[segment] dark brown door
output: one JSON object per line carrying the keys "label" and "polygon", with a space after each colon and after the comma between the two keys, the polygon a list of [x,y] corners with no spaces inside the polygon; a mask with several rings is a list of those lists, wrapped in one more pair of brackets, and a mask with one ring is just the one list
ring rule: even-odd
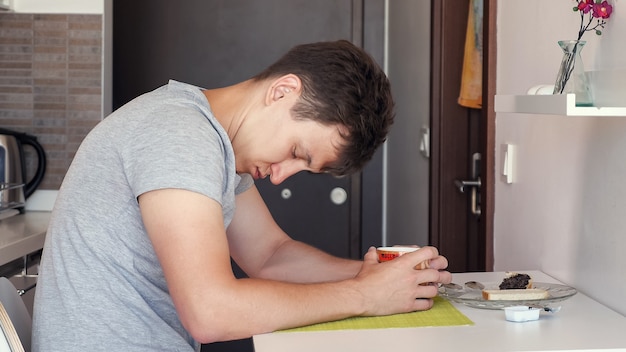
{"label": "dark brown door", "polygon": [[[492,232],[493,212],[493,193],[494,125],[492,100],[495,77],[493,48],[495,40],[491,32],[495,10],[495,1],[485,0],[483,22],[483,79],[482,108],[470,108],[461,106],[458,102],[460,92],[469,7],[469,0],[434,0],[432,4],[433,17],[432,50],[432,91],[431,114],[432,147],[431,162],[431,189],[430,240],[450,260],[449,270],[453,272],[476,271],[491,271],[493,264]],[[480,186],[476,187],[471,184],[480,178]],[[463,180],[467,182],[467,186],[461,188]]]}

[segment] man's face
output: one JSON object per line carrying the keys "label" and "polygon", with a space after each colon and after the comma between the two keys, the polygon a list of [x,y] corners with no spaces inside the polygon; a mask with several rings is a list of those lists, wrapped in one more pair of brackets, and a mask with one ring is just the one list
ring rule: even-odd
{"label": "man's face", "polygon": [[326,126],[311,120],[296,120],[289,117],[279,122],[268,125],[256,134],[254,142],[246,145],[247,149],[239,149],[236,158],[238,172],[250,173],[255,180],[269,176],[273,184],[279,184],[289,177],[301,171],[308,171],[316,173],[322,172],[323,168],[337,160],[338,156],[338,147],[343,141],[336,126]]}
{"label": "man's face", "polygon": [[337,160],[339,147],[345,142],[340,133],[346,135],[347,129],[343,126],[326,126],[309,119],[294,119],[292,111],[293,107],[297,104],[300,98],[300,81],[296,75],[288,74],[271,81],[264,96],[258,100],[261,104],[251,105],[245,113],[243,121],[239,127],[235,136],[231,137],[232,144],[235,152],[237,173],[250,173],[254,179],[261,179],[269,176],[272,184],[279,184],[290,176],[302,171],[308,171],[318,173]]}

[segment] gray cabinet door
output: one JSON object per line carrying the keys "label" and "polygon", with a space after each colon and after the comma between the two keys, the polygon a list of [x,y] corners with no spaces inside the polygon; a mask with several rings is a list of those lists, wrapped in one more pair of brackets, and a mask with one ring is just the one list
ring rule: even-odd
{"label": "gray cabinet door", "polygon": [[279,185],[272,185],[268,179],[255,182],[277,223],[290,235],[337,256],[350,257],[351,252],[350,223],[350,201],[349,196],[350,178],[337,178],[327,175],[315,175],[305,172],[301,172],[289,178]]}
{"label": "gray cabinet door", "polygon": [[118,107],[138,94],[163,85],[169,79],[175,79],[207,88],[214,88],[240,82],[258,73],[294,45],[309,42],[342,39],[352,40],[353,34],[352,0],[221,0],[185,0],[181,1],[161,0],[135,0],[131,1],[115,1],[113,5],[113,48],[113,107]]}
{"label": "gray cabinet door", "polygon": [[[117,108],[140,94],[154,89],[173,79],[207,88],[227,86],[249,78],[273,62],[294,45],[310,42],[346,39],[363,46],[381,62],[383,49],[383,0],[185,0],[181,1],[161,0],[119,1],[113,2],[113,109]],[[376,238],[380,233],[380,154],[376,155],[368,174],[342,178],[301,172],[275,187],[267,180],[257,181],[257,186],[278,224],[293,237],[338,256],[358,258],[362,256],[363,228],[372,233],[364,246],[377,245]],[[330,197],[334,189],[335,202],[343,197],[337,188],[346,191],[346,200],[337,205]],[[361,191],[362,186],[368,190],[364,197]],[[362,213],[371,215],[363,222]],[[363,22],[372,24],[367,29]],[[369,208],[361,207],[367,202]]]}

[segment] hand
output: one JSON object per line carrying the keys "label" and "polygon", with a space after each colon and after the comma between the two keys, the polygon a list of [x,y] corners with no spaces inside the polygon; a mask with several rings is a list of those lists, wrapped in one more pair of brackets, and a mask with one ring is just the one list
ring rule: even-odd
{"label": "hand", "polygon": [[[444,270],[448,265],[447,259],[439,254],[435,247],[424,247],[414,252],[409,253],[388,262],[378,263],[376,251],[372,246],[365,255],[362,268],[355,279],[358,285],[358,289],[365,301],[365,310],[363,314],[367,316],[393,314],[428,309],[432,307],[432,297],[437,296],[438,284],[450,283],[452,278],[450,273]],[[414,270],[415,265],[428,260],[430,269]]]}

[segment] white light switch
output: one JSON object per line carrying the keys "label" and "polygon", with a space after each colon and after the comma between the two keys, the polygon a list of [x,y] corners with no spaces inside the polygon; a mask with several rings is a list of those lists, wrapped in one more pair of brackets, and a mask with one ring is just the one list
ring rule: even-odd
{"label": "white light switch", "polygon": [[502,173],[505,183],[510,184],[514,183],[514,173],[515,151],[515,146],[507,143],[502,145],[503,163]]}

